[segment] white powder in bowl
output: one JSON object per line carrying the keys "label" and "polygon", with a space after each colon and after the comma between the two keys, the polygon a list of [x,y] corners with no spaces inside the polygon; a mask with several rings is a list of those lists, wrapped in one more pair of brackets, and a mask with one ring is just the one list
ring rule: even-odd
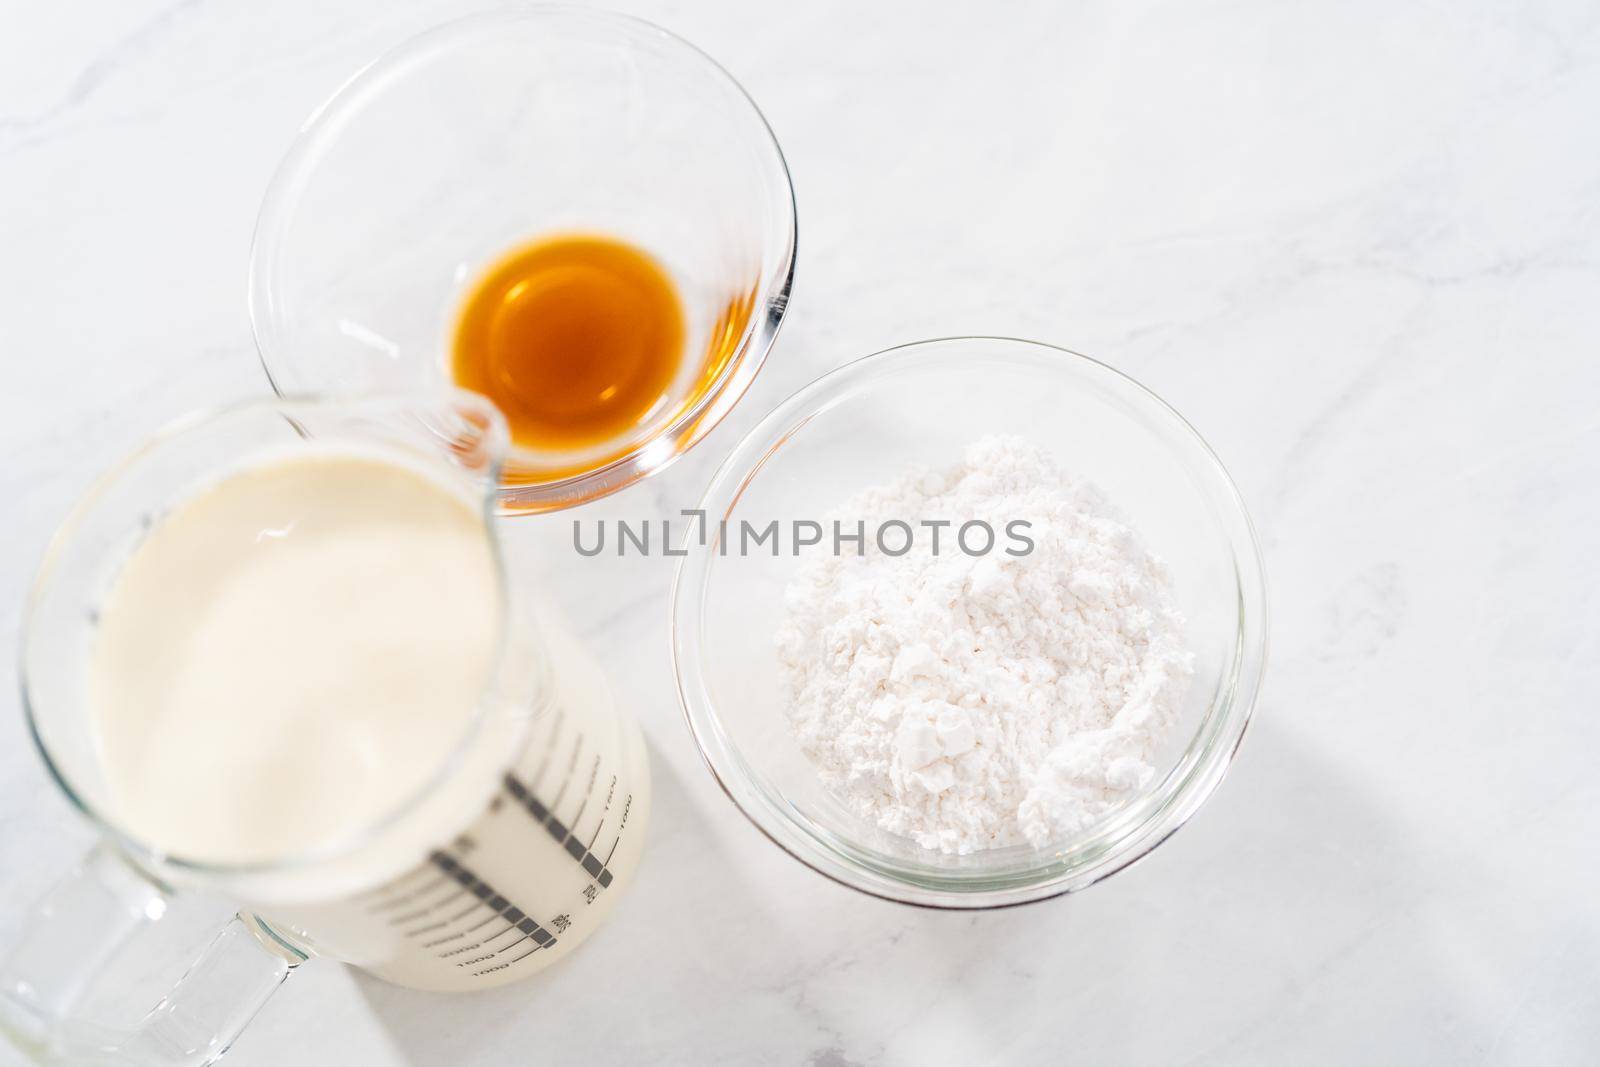
{"label": "white powder in bowl", "polygon": [[[856,496],[838,512],[847,534],[862,519],[867,533],[862,555],[846,540],[842,553],[806,561],[786,591],[786,618],[777,640],[792,729],[824,782],[855,813],[926,848],[954,854],[1025,843],[1045,847],[1092,824],[1137,794],[1153,777],[1155,753],[1175,720],[1193,673],[1167,568],[1148,552],[1095,487],[1068,479],[1042,450],[1017,437],[987,437],[967,447],[962,464],[942,471],[921,470]],[[955,543],[955,531],[972,519],[988,523],[998,534],[992,551],[970,556]],[[908,523],[916,534],[911,551],[897,557],[880,550],[872,531],[894,521]],[[907,540],[897,527],[884,536],[890,552]],[[1033,550],[1005,531],[1014,522]],[[975,527],[969,548],[978,551],[985,540]],[[923,521],[950,520],[950,527],[922,526]],[[942,533],[934,554],[931,533]]]}

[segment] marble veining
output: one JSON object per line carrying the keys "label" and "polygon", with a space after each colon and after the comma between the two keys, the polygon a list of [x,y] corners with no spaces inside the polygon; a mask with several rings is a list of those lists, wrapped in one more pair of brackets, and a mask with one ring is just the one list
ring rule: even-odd
{"label": "marble veining", "polygon": [[[1600,470],[1600,138],[1600,7],[1577,2],[1273,4],[1261,1],[846,5],[621,0],[717,55],[762,105],[789,157],[800,206],[800,261],[790,314],[766,370],[727,422],[671,470],[598,505],[594,517],[660,519],[692,505],[720,459],[763,412],[826,368],[892,344],[950,334],[1003,332],[1095,354],[1153,387],[1196,424],[1236,476],[1265,543],[1274,619],[1266,693],[1231,778],[1191,825],[1138,866],[1075,898],[981,916],[913,911],[859,896],[814,876],[759,837],[707,776],[678,712],[665,637],[670,560],[562,568],[571,528],[558,516],[517,525],[519,548],[549,555],[549,589],[643,723],[654,753],[657,803],[642,875],[608,927],[569,961],[526,985],[461,999],[407,992],[329,964],[302,969],[228,1055],[231,1067],[296,1062],[384,1067],[513,1063],[902,1065],[940,1063],[1592,1063],[1600,1059],[1600,789],[1597,783]],[[0,40],[0,347],[10,379],[0,395],[1,645],[14,648],[22,595],[50,532],[91,476],[131,443],[183,409],[266,392],[244,314],[246,252],[261,192],[303,118],[354,69],[412,32],[473,7],[453,0],[119,3],[11,4]],[[14,707],[0,722],[0,941],[14,935],[23,908],[89,841],[44,779]]]}

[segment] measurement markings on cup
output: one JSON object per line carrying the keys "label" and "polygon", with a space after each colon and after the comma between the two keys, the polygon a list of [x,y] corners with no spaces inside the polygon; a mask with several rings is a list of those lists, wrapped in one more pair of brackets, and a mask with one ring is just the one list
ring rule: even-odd
{"label": "measurement markings on cup", "polygon": [[552,724],[549,740],[544,746],[544,756],[532,779],[533,785],[537,787],[550,764],[558,740],[560,736],[565,717],[565,708],[558,708],[556,715]]}
{"label": "measurement markings on cup", "polygon": [[[457,886],[453,891],[422,907],[389,919],[390,925],[405,925],[430,916],[446,905],[451,905],[467,892],[466,888]],[[450,920],[441,920],[412,932],[419,933],[442,927]]]}
{"label": "measurement markings on cup", "polygon": [[[526,809],[589,875],[603,888],[609,887],[614,877],[602,860],[564,824],[515,776],[508,773],[504,779],[504,787],[511,796]],[[593,774],[591,774],[591,790],[593,785]],[[600,832],[597,826],[595,837]]]}
{"label": "measurement markings on cup", "polygon": [[[494,964],[474,971],[474,975],[482,975],[503,969],[542,949],[556,944],[557,938],[534,919],[514,906],[485,882],[456,860],[442,852],[434,852],[430,858],[432,863],[492,912],[490,918],[449,938],[434,943],[441,945],[485,925],[494,918],[504,919],[508,926],[470,946],[453,947],[439,954],[440,959],[449,959],[476,949],[483,950],[477,955],[454,963],[459,968],[478,967],[484,964]],[[499,958],[530,939],[535,945],[516,956],[496,963]],[[492,943],[514,931],[520,934],[516,939],[491,949]]]}
{"label": "measurement markings on cup", "polygon": [[413,882],[417,875],[429,872],[433,869],[425,865],[419,865],[395,882],[373,891],[364,905],[368,914],[377,914],[389,911],[429,893],[448,882],[446,876],[440,874],[433,878],[421,880],[419,884],[397,895],[391,895]]}
{"label": "measurement markings on cup", "polygon": [[[358,897],[365,911],[435,957],[476,977],[501,972],[543,948],[553,947],[572,922],[570,914],[557,915],[544,924],[523,912],[463,862],[476,843],[464,833],[448,851],[438,850],[396,880]],[[529,815],[583,871],[591,881],[581,892],[583,903],[592,904],[615,879],[609,866],[627,829],[633,796],[620,788],[619,774],[605,770],[605,755],[588,748],[583,730],[566,731],[563,712],[558,711],[543,750],[543,758],[532,777],[505,772],[500,793],[491,801],[486,814],[493,817],[507,803]],[[562,806],[575,809],[567,821],[555,813]],[[558,786],[552,773],[545,787],[540,786],[552,769],[562,776]],[[580,827],[585,817],[595,820],[593,827]],[[596,849],[607,836],[603,857]],[[552,799],[541,800],[535,790]]]}

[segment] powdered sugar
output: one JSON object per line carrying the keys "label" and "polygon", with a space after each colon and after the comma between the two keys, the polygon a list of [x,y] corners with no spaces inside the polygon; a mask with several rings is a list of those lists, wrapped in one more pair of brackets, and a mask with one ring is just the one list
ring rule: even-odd
{"label": "powdered sugar", "polygon": [[[787,617],[777,638],[793,731],[826,785],[857,814],[930,849],[958,853],[1024,843],[1042,847],[1083,829],[1131,798],[1155,773],[1153,757],[1175,719],[1193,671],[1166,567],[1145,550],[1096,488],[1067,478],[1043,451],[1017,437],[989,437],[968,446],[962,464],[942,471],[918,470],[849,501],[839,513],[852,524],[950,520],[936,555],[926,526],[909,553],[888,556],[869,534],[859,556],[852,547],[805,562],[786,592]],[[969,556],[952,538],[955,528],[978,519],[1002,534],[987,553]]]}

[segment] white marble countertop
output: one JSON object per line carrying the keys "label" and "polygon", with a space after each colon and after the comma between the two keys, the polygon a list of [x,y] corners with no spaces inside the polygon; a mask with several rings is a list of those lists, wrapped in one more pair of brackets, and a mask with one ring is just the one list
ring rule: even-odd
{"label": "white marble countertop", "polygon": [[[1584,3],[1243,3],[787,4],[640,0],[626,7],[676,30],[723,60],[765,109],[791,161],[801,211],[800,267],[789,320],[761,380],[728,422],[671,471],[612,500],[612,514],[670,514],[694,501],[717,461],[762,412],[829,366],[902,341],[967,332],[1031,336],[1099,356],[1154,387],[1199,426],[1233,471],[1263,533],[1274,610],[1273,649],[1258,719],[1228,782],[1189,827],[1135,868],[1075,898],[985,915],[926,913],[859,896],[813,875],[767,843],[727,802],[702,767],[676,706],[664,636],[669,561],[635,561],[561,594],[648,734],[659,784],[651,842],[637,883],[610,924],[569,961],[527,984],[464,999],[405,992],[331,964],[304,968],[244,1036],[226,1062],[389,1065],[539,1063],[770,1064],[1087,1063],[1593,1063],[1600,1059],[1600,566],[1594,557],[1600,512],[1600,11]],[[243,292],[249,234],[264,185],[303,117],[360,63],[466,4],[207,0],[29,4],[0,9],[0,435],[0,648],[14,648],[21,595],[49,534],[93,471],[182,409],[267,391],[249,335]],[[90,839],[45,780],[13,705],[0,719],[0,934]]]}

